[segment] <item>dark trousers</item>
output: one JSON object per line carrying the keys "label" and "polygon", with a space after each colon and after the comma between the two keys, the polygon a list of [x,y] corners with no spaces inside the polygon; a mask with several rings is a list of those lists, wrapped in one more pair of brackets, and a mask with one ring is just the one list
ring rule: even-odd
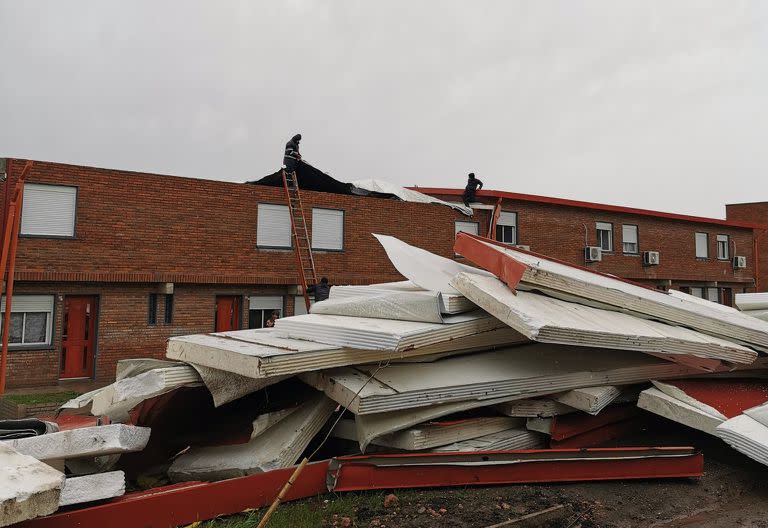
{"label": "dark trousers", "polygon": [[465,206],[469,206],[469,203],[475,201],[475,190],[465,189],[464,193],[463,194],[463,202]]}
{"label": "dark trousers", "polygon": [[293,158],[285,157],[284,159],[284,163],[286,172],[290,173],[294,173],[295,172],[298,165],[298,160],[297,160]]}

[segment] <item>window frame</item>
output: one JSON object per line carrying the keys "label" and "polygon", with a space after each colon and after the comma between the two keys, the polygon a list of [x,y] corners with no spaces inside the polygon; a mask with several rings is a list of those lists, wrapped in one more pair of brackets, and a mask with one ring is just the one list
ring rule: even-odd
{"label": "window frame", "polygon": [[[726,261],[730,260],[730,236],[725,234],[716,234],[717,250],[717,260]],[[721,242],[725,242],[725,256],[721,258],[720,246]],[[725,241],[721,240],[721,236],[725,238]]]}
{"label": "window frame", "polygon": [[164,303],[163,325],[172,325],[173,323],[174,294],[165,294]]}
{"label": "window frame", "polygon": [[[294,249],[293,230],[291,223],[291,215],[289,206],[283,203],[265,202],[258,202],[257,205],[256,238],[256,249],[279,250],[290,250]],[[261,205],[276,206],[282,207],[286,209],[288,213],[288,217],[289,245],[283,245],[279,246],[271,245],[265,245],[259,244],[259,227],[260,219],[259,208]]]}
{"label": "window frame", "polygon": [[[700,259],[709,259],[709,233],[705,232],[694,232],[694,248],[695,258]],[[698,254],[698,239],[699,235],[703,235],[704,239],[704,248],[706,255],[702,256]]]}
{"label": "window frame", "polygon": [[[310,238],[310,246],[313,251],[334,252],[344,252],[345,248],[346,222],[346,213],[344,209],[331,208],[327,207],[312,207],[311,211],[312,213],[312,228]],[[326,211],[334,211],[341,212],[341,248],[329,248],[315,247],[314,243],[315,235],[314,237],[315,221],[314,214],[315,210]]]}
{"label": "window frame", "polygon": [[[636,224],[622,224],[622,253],[626,255],[640,255],[639,232],[639,226]],[[633,227],[634,229],[635,242],[634,243],[635,247],[635,251],[627,251],[625,248],[625,237],[624,228],[627,227]]]}
{"label": "window frame", "polygon": [[21,213],[19,219],[19,238],[29,238],[69,240],[77,239],[78,209],[80,187],[76,185],[65,185],[47,182],[25,182],[25,191],[30,185],[41,186],[74,188],[74,209],[73,216],[72,235],[59,235],[35,234],[23,233],[22,228],[23,218],[25,206],[25,201],[22,197],[22,202]]}
{"label": "window frame", "polygon": [[[615,248],[614,239],[614,225],[612,222],[608,222],[596,221],[597,246],[600,247],[603,253],[613,253]],[[605,231],[610,233],[609,239],[609,243],[610,249],[605,249],[602,245],[601,234],[600,236],[601,231]],[[601,224],[611,226],[607,229],[601,229],[600,226]]]}
{"label": "window frame", "polygon": [[[514,215],[514,224],[506,224],[500,222],[502,216],[500,215],[495,227],[495,231],[494,235],[496,240],[503,243],[514,245],[518,245],[519,235],[518,224],[519,214],[515,211],[510,211],[502,210],[501,213],[504,214]],[[500,226],[502,229],[502,233],[504,233],[504,227],[512,227],[514,234],[514,241],[510,242],[503,240],[499,235],[499,230]]]}
{"label": "window frame", "polygon": [[[10,331],[9,334],[9,342],[8,347],[10,351],[39,350],[51,350],[55,348],[55,343],[54,326],[56,314],[56,295],[48,293],[27,293],[23,294],[14,294],[13,298],[17,300],[20,297],[34,296],[35,297],[51,297],[51,307],[50,311],[41,312],[39,311],[19,311],[15,310],[12,302],[11,314],[18,313],[24,314],[22,325],[22,343],[16,343],[10,342]],[[46,326],[46,342],[36,343],[23,343],[24,332],[27,313],[47,313]],[[4,319],[4,311],[0,306],[0,332],[2,329],[2,322]],[[4,300],[6,296],[2,295],[0,299]]]}
{"label": "window frame", "polygon": [[147,318],[147,322],[148,326],[157,326],[157,309],[158,293],[148,293]]}
{"label": "window frame", "polygon": [[[280,318],[285,317],[286,300],[285,295],[273,295],[256,294],[247,296],[248,302],[247,325],[248,329],[257,329],[266,328],[263,326],[264,320],[264,312],[269,311],[270,312],[276,310],[280,312]],[[260,307],[254,307],[251,300],[255,298],[270,299],[275,300],[278,298],[280,299],[278,308],[277,301],[274,306],[268,306],[267,301]],[[262,326],[251,326],[251,312],[261,312],[260,319]]]}

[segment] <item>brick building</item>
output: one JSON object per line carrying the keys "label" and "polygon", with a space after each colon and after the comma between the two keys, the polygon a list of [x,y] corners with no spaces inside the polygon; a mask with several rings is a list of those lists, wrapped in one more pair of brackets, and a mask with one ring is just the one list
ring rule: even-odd
{"label": "brick building", "polygon": [[[301,310],[288,214],[282,188],[41,162],[35,162],[26,184],[16,268],[8,378],[9,387],[51,384],[70,378],[112,379],[117,359],[135,357],[163,357],[166,339],[170,336],[260,326],[274,309],[287,316]],[[496,230],[501,239],[577,264],[584,264],[584,246],[603,246],[602,260],[588,266],[660,287],[686,287],[695,294],[729,303],[731,293],[753,289],[755,277],[753,250],[755,227],[746,221],[708,219],[498,192],[481,192],[478,198],[489,205],[476,210],[471,218],[446,206],[308,190],[302,192],[318,272],[335,284],[358,284],[402,280],[370,233],[385,233],[452,259],[455,231],[470,230],[486,236],[495,204],[501,199],[503,212]],[[3,187],[3,208],[26,160],[0,159],[0,172],[8,175]],[[455,202],[460,190],[420,189]],[[643,251],[659,251],[659,264],[643,266]],[[745,268],[733,269],[732,256],[746,256]],[[696,232],[708,235],[699,241],[700,257],[696,257]]]}
{"label": "brick building", "polygon": [[750,203],[726,204],[726,216],[729,221],[753,222],[765,226],[761,229],[755,229],[754,246],[754,252],[756,256],[756,271],[757,291],[768,291],[768,202],[754,202]]}

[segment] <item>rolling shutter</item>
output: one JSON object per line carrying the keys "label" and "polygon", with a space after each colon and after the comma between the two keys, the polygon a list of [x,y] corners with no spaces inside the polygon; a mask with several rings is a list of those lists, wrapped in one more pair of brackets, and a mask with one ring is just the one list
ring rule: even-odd
{"label": "rolling shutter", "polygon": [[27,183],[24,188],[20,233],[24,235],[73,237],[75,233],[75,216],[77,196],[77,187],[35,184]]}
{"label": "rolling shutter", "polygon": [[291,242],[291,228],[290,217],[288,206],[282,205],[259,203],[257,213],[257,247],[289,248],[292,246]]}
{"label": "rolling shutter", "polygon": [[478,224],[475,222],[455,221],[455,233],[464,232],[469,233],[475,235],[479,234],[478,228]]}
{"label": "rolling shutter", "polygon": [[343,250],[344,220],[344,212],[339,210],[312,208],[312,248],[323,250]]}

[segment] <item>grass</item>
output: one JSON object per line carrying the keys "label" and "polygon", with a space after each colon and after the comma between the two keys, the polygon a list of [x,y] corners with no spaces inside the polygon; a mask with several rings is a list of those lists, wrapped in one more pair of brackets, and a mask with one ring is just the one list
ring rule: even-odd
{"label": "grass", "polygon": [[34,404],[55,403],[63,403],[79,395],[77,392],[68,391],[66,392],[44,393],[22,394],[17,394],[5,395],[4,398],[14,403],[30,405]]}
{"label": "grass", "polygon": [[[356,494],[352,493],[337,496],[325,495],[321,497],[292,502],[280,505],[268,523],[269,528],[312,528],[326,526],[331,526],[335,515],[340,519],[347,516],[356,521],[361,515],[370,515],[382,509],[383,494],[379,493]],[[268,508],[257,510],[201,523],[198,528],[255,528],[264,513]]]}

